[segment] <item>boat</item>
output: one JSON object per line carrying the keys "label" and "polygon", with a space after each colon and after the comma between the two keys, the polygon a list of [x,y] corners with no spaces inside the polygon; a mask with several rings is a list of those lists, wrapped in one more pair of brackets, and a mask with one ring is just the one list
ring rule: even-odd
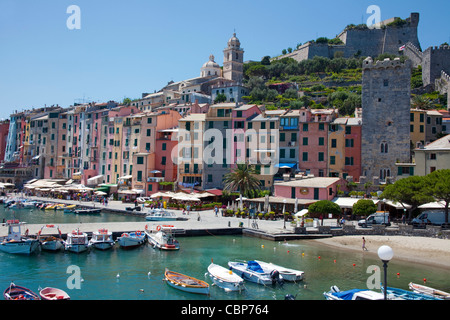
{"label": "boat", "polygon": [[163,230],[161,226],[157,226],[156,232],[149,230],[146,224],[145,231],[148,242],[155,248],[162,250],[166,250],[171,251],[180,249],[180,245],[178,241],[174,237],[170,231],[171,230]]}
{"label": "boat", "polygon": [[[412,291],[408,291],[403,289],[397,288],[387,287],[386,291],[388,295],[390,295],[396,298],[404,300],[441,300],[443,299],[439,298],[420,293],[417,293]],[[380,292],[384,292],[384,288],[382,287]]]}
{"label": "boat", "polygon": [[204,281],[179,273],[165,269],[165,280],[167,284],[174,288],[187,292],[199,294],[203,294],[208,295],[209,293],[209,284]]}
{"label": "boat", "polygon": [[[62,239],[61,232],[58,226],[52,225],[44,225],[40,230],[37,235],[37,238],[39,241],[43,250],[52,251],[57,251],[63,248],[64,244],[64,240]],[[52,235],[43,235],[42,232],[44,228],[48,228],[52,229],[56,228],[58,232],[59,236],[60,237],[56,237]]]}
{"label": "boat", "polygon": [[101,213],[101,209],[90,208],[86,208],[84,209],[77,209],[73,210],[74,213],[79,214],[99,214]]}
{"label": "boat", "polygon": [[336,286],[332,286],[328,292],[323,293],[324,297],[328,300],[384,300],[384,294],[374,291],[366,289],[352,289],[344,291],[340,291],[340,289]]}
{"label": "boat", "polygon": [[89,249],[89,245],[88,236],[86,233],[82,232],[78,229],[77,229],[72,231],[72,232],[67,234],[67,238],[65,242],[65,249],[72,252],[79,253],[86,251]]}
{"label": "boat", "polygon": [[229,261],[228,265],[235,273],[244,279],[259,284],[266,285],[275,284],[279,279],[275,271],[272,275],[270,270],[265,270],[255,261]]}
{"label": "boat", "polygon": [[213,260],[208,267],[208,273],[214,284],[220,287],[226,291],[241,291],[244,287],[244,280],[238,275],[232,271],[221,266],[213,263]]}
{"label": "boat", "polygon": [[37,239],[29,238],[28,235],[28,228],[25,232],[24,237],[22,234],[22,227],[26,224],[17,220],[8,220],[3,225],[8,227],[8,235],[4,237],[0,237],[0,251],[8,253],[19,254],[30,254],[38,250],[39,246],[39,242]]}
{"label": "boat", "polygon": [[44,210],[56,210],[56,206],[57,208],[58,204],[51,203],[53,204],[49,204],[45,206]]}
{"label": "boat", "polygon": [[442,299],[446,300],[450,300],[450,293],[440,290],[429,287],[424,285],[416,284],[411,282],[410,284],[409,282],[409,289],[416,293],[418,293],[423,294]]}
{"label": "boat", "polygon": [[97,231],[93,232],[91,240],[89,242],[90,245],[97,249],[101,250],[105,250],[109,249],[113,247],[115,243],[112,237],[112,232],[110,232],[106,229],[102,228],[104,229],[100,229]]}
{"label": "boat", "polygon": [[177,217],[175,213],[161,209],[151,209],[145,218],[148,221],[172,221],[177,220]]}
{"label": "boat", "polygon": [[70,296],[64,291],[57,288],[47,287],[39,291],[39,294],[42,300],[70,300]]}
{"label": "boat", "polygon": [[117,241],[122,248],[126,249],[136,247],[141,245],[146,242],[145,241],[145,237],[146,237],[145,233],[140,231],[136,231],[136,232],[123,233],[120,237],[117,238]]}
{"label": "boat", "polygon": [[292,282],[299,281],[303,280],[304,272],[302,271],[286,268],[272,263],[268,263],[263,261],[255,260],[258,263],[264,268],[262,269],[270,270],[274,270],[278,271],[283,280]]}
{"label": "boat", "polygon": [[13,283],[11,283],[8,288],[6,288],[3,295],[5,300],[40,300],[39,295],[38,295],[29,289],[21,286],[18,286]]}

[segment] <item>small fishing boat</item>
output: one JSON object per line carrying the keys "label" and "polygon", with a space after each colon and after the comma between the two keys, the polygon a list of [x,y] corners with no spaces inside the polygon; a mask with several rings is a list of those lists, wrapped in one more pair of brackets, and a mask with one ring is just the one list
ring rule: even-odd
{"label": "small fishing boat", "polygon": [[8,235],[5,237],[0,237],[0,251],[8,253],[19,254],[30,254],[36,251],[39,247],[39,242],[37,239],[29,238],[28,235],[28,228],[25,232],[24,237],[22,234],[22,227],[26,224],[17,220],[7,220],[4,226],[8,226]]}
{"label": "small fishing boat", "polygon": [[70,296],[64,291],[57,288],[47,287],[39,291],[39,294],[42,300],[70,300]]}
{"label": "small fishing boat", "polygon": [[276,273],[271,275],[271,271],[265,270],[255,261],[229,261],[228,265],[235,273],[244,279],[258,284],[267,285],[276,283],[278,279]]}
{"label": "small fishing boat", "polygon": [[146,242],[145,241],[145,237],[146,237],[145,233],[140,231],[136,231],[136,232],[123,233],[120,237],[117,238],[117,241],[122,248],[126,249],[136,247],[141,245]]}
{"label": "small fishing boat", "polygon": [[[57,251],[63,248],[64,244],[64,240],[62,239],[61,232],[58,226],[52,225],[44,225],[40,230],[37,235],[37,237],[40,243],[43,250],[52,251]],[[52,235],[43,235],[42,232],[44,228],[48,228],[52,229],[56,228],[58,232],[59,236],[60,237],[56,237]]]}
{"label": "small fishing boat", "polygon": [[429,287],[424,285],[416,284],[411,282],[410,284],[409,282],[409,289],[416,293],[418,293],[431,296],[433,297],[442,299],[446,300],[450,300],[450,293],[440,290]]}
{"label": "small fishing boat", "polygon": [[49,204],[45,206],[44,210],[55,210],[57,205],[59,204],[57,204],[51,203],[53,204]]}
{"label": "small fishing boat", "polygon": [[101,209],[99,207],[98,209],[92,208],[86,208],[84,209],[77,209],[73,210],[74,213],[79,214],[99,214],[101,213]]}
{"label": "small fishing boat", "polygon": [[102,228],[104,229],[100,229],[97,231],[93,232],[91,240],[89,242],[90,245],[97,249],[101,250],[105,250],[109,249],[113,247],[115,243],[112,237],[112,232],[110,232],[106,229]]}
{"label": "small fishing boat", "polygon": [[384,300],[384,295],[381,293],[373,291],[366,289],[353,289],[344,291],[340,291],[340,289],[336,286],[332,286],[328,292],[324,292],[323,294],[326,300]]}
{"label": "small fishing boat", "polygon": [[172,221],[177,220],[177,216],[173,212],[167,211],[163,209],[150,209],[148,214],[146,215],[145,219],[148,221]]}
{"label": "small fishing boat", "polygon": [[180,249],[180,245],[178,241],[174,237],[172,233],[168,230],[163,230],[161,226],[157,226],[156,231],[152,230],[149,230],[146,224],[145,231],[148,242],[155,248],[162,250],[166,250],[171,251]]}
{"label": "small fishing boat", "polygon": [[274,270],[278,271],[283,280],[288,281],[294,282],[297,281],[301,281],[303,278],[304,272],[302,271],[286,268],[272,263],[268,263],[263,261],[255,260],[257,263],[261,265],[263,269],[268,270]]}
{"label": "small fishing boat", "polygon": [[208,267],[208,273],[214,284],[222,288],[226,291],[241,291],[244,286],[244,280],[238,275],[232,271],[212,262]]}
{"label": "small fishing boat", "polygon": [[166,269],[165,272],[165,280],[171,287],[187,292],[199,294],[203,294],[208,295],[209,293],[209,284],[204,281],[185,275]]}
{"label": "small fishing boat", "polygon": [[6,288],[3,295],[5,300],[40,300],[39,296],[35,293],[29,289],[24,287],[15,285],[14,283],[11,283],[8,288]]}
{"label": "small fishing boat", "polygon": [[[386,289],[387,294],[392,296],[398,299],[407,300],[441,300],[443,299],[439,298],[420,293],[409,291],[398,288],[387,287],[387,291]],[[384,288],[382,287],[380,292],[384,292]]]}
{"label": "small fishing boat", "polygon": [[88,236],[86,233],[82,232],[78,229],[77,229],[72,231],[72,232],[67,234],[67,238],[65,242],[65,249],[71,252],[78,253],[80,253],[88,250],[89,246]]}

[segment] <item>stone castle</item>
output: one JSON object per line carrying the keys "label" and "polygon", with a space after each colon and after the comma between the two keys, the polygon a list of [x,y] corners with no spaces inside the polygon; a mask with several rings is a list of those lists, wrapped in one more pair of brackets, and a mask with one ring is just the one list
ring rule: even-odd
{"label": "stone castle", "polygon": [[419,20],[419,13],[411,13],[409,18],[405,19],[405,23],[401,26],[391,25],[397,18],[391,18],[380,22],[380,27],[371,29],[367,27],[353,26],[349,26],[336,36],[344,43],[340,45],[325,44],[312,42],[307,42],[291,53],[278,57],[278,59],[289,57],[299,61],[311,59],[315,56],[331,58],[335,57],[336,53],[345,58],[349,58],[357,56],[370,56],[375,57],[384,53],[395,54],[399,54],[399,48],[408,43],[412,43],[415,47],[420,48],[417,31]]}

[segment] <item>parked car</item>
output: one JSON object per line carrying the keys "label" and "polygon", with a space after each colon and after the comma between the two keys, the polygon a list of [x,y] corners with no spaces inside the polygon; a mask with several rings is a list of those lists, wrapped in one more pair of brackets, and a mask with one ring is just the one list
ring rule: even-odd
{"label": "parked car", "polygon": [[370,215],[365,219],[360,220],[358,221],[358,225],[362,227],[367,227],[371,226],[375,224],[380,225],[384,225],[389,226],[391,225],[389,216],[389,212],[377,212],[375,213]]}
{"label": "parked car", "polygon": [[430,210],[428,211],[424,211],[411,221],[411,224],[415,227],[421,226],[430,225],[442,226],[445,222],[445,212],[443,211],[434,211]]}

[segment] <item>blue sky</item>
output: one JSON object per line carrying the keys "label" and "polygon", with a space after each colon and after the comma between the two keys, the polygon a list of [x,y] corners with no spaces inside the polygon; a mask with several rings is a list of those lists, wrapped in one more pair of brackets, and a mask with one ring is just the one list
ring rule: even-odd
{"label": "blue sky", "polygon": [[[161,89],[170,80],[176,81],[199,76],[202,64],[207,61],[210,54],[214,54],[218,63],[223,64],[223,49],[235,29],[245,51],[245,60],[259,60],[266,55],[274,56],[280,54],[282,49],[323,36],[331,38],[338,34],[348,24],[366,23],[370,15],[365,12],[369,5],[380,6],[382,20],[396,16],[406,18],[412,12],[420,12],[419,39],[423,49],[450,41],[450,29],[448,25],[448,15],[450,4],[449,0],[409,1],[378,0],[310,1],[297,0],[273,1],[259,0],[198,1],[108,0],[0,0],[0,118],[8,118],[12,112],[56,104],[65,107],[82,100],[101,102],[112,100],[121,101],[125,97],[140,98],[142,93]],[[66,22],[71,15],[65,12],[70,5],[78,5],[81,11],[81,30],[68,30]]]}

